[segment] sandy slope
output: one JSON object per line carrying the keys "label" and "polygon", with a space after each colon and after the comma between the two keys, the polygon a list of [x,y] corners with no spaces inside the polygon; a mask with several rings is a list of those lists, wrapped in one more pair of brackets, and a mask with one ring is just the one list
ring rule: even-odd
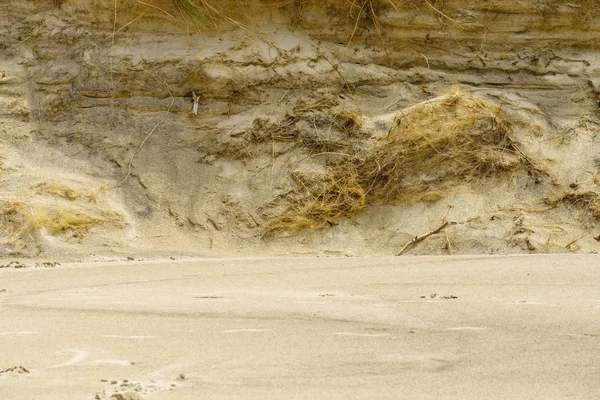
{"label": "sandy slope", "polygon": [[[254,25],[241,29],[223,24],[217,33],[211,27],[198,32],[184,23],[137,1],[120,1],[115,21],[111,2],[64,0],[60,9],[47,2],[2,2],[0,76],[0,161],[2,253],[8,257],[33,256],[62,259],[188,255],[368,255],[394,255],[406,242],[449,221],[448,229],[410,250],[415,254],[457,254],[598,251],[600,201],[598,154],[600,71],[598,11],[591,2],[513,1],[476,2],[466,7],[460,0],[444,2],[443,10],[407,5],[397,9],[382,7],[377,15],[384,37],[378,37],[373,22],[366,18],[356,27],[342,10],[321,7],[318,1],[303,2],[304,7],[265,8],[248,1]],[[450,190],[424,201],[371,204],[355,218],[334,220],[330,229],[264,238],[265,226],[307,193],[302,178],[317,178],[338,157],[361,157],[392,129],[394,118],[416,104],[444,93],[455,85],[505,110],[512,124],[511,138],[527,158],[536,159],[544,173],[533,175],[522,172],[443,182]],[[357,126],[349,131],[338,121],[345,112],[359,117]],[[193,92],[201,95],[197,116],[192,114]],[[158,0],[150,3],[170,8],[170,2]]]}
{"label": "sandy slope", "polygon": [[455,398],[466,399],[547,398],[595,398],[600,392],[598,377],[600,365],[600,285],[597,256],[556,255],[546,256],[463,257],[239,259],[198,259],[148,262],[67,264],[50,268],[0,269],[0,314],[0,371],[16,367],[13,371],[0,372],[0,398],[48,400],[116,399],[281,398]]}

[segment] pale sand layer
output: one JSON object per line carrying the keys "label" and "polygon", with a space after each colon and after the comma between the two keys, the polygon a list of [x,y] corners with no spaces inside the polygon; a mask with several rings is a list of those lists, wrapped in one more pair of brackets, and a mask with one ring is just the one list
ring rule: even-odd
{"label": "pale sand layer", "polygon": [[552,256],[384,258],[204,259],[147,262],[67,264],[51,268],[0,269],[0,328],[0,371],[22,365],[29,373],[8,372],[0,375],[0,398],[50,400],[108,399],[113,393],[138,393],[142,399],[255,398],[496,398],[591,398],[599,393],[600,353],[600,283],[597,256]]}

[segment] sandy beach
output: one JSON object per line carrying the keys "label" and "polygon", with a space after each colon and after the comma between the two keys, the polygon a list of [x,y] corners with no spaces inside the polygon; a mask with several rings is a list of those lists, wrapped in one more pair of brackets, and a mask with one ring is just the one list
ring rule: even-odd
{"label": "sandy beach", "polygon": [[309,0],[281,1],[259,0],[1,0],[0,5],[0,400],[372,399],[591,399],[600,397],[600,261],[600,4],[592,0]]}
{"label": "sandy beach", "polygon": [[151,399],[350,398],[480,399],[485,398],[589,398],[600,392],[597,376],[600,371],[600,285],[597,256],[552,255],[548,256],[357,258],[293,258],[203,259],[64,264],[59,266],[0,269],[0,336],[2,351],[0,371],[0,397],[13,400]]}

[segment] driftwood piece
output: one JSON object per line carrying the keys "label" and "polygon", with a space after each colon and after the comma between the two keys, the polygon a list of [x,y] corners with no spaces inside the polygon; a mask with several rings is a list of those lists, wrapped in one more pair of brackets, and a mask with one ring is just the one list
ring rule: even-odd
{"label": "driftwood piece", "polygon": [[402,255],[403,254],[415,245],[431,236],[440,232],[447,227],[449,223],[446,220],[442,225],[435,229],[427,233],[420,236],[416,236],[405,244],[404,246],[397,255],[398,256]]}

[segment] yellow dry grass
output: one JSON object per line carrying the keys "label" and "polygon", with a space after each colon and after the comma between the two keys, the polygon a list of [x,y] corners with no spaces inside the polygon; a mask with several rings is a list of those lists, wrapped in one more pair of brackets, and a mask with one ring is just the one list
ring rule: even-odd
{"label": "yellow dry grass", "polygon": [[[418,104],[399,113],[394,127],[363,159],[346,159],[333,164],[327,173],[320,177],[317,185],[303,184],[304,190],[308,190],[308,194],[281,216],[270,221],[266,228],[266,233],[324,228],[338,219],[356,215],[369,203],[380,203],[426,201],[433,202],[442,198],[449,189],[465,182],[477,182],[493,174],[512,173],[520,169],[535,172],[539,170],[519,149],[511,137],[512,125],[508,116],[500,107],[484,100],[475,98],[470,94],[454,87],[449,93],[436,99]],[[317,189],[306,189],[314,185]]]}
{"label": "yellow dry grass", "polygon": [[321,229],[333,224],[340,218],[359,213],[366,205],[366,198],[364,190],[359,181],[359,177],[356,172],[346,170],[344,174],[339,173],[341,169],[333,168],[320,178],[318,183],[319,189],[313,190],[309,197],[304,198],[302,202],[296,205],[283,215],[270,221],[267,228],[267,234],[284,231],[315,230]]}
{"label": "yellow dry grass", "polygon": [[56,181],[52,180],[50,181],[42,182],[31,186],[30,189],[35,193],[39,195],[44,194],[48,194],[56,196],[67,199],[73,201],[80,197],[80,193],[66,185]]}
{"label": "yellow dry grass", "polygon": [[199,28],[212,26],[219,30],[218,25],[223,22],[232,24],[239,27],[248,28],[255,26],[257,21],[267,13],[277,8],[291,16],[293,21],[300,26],[305,25],[305,14],[312,9],[323,10],[332,23],[342,23],[348,26],[352,36],[361,28],[373,26],[377,35],[381,36],[383,31],[380,21],[380,15],[390,9],[400,10],[415,7],[439,16],[445,16],[434,4],[439,3],[426,0],[408,3],[404,0],[300,0],[296,1],[264,0],[157,0],[128,0],[133,3],[155,12],[161,13],[173,19],[179,14]]}
{"label": "yellow dry grass", "polygon": [[387,137],[382,140],[368,155],[360,167],[364,183],[371,198],[386,202],[405,199],[407,192],[417,195],[444,187],[449,182],[482,179],[492,173],[503,171],[510,171],[528,163],[510,137],[512,126],[506,113],[499,107],[487,101],[475,98],[470,94],[454,87],[447,95],[437,100],[424,102],[399,113],[396,120],[396,125]]}
{"label": "yellow dry grass", "polygon": [[600,194],[593,191],[587,191],[578,193],[572,192],[567,193],[554,200],[547,200],[546,203],[552,206],[556,206],[560,204],[565,204],[579,208],[593,221],[600,221]]}
{"label": "yellow dry grass", "polygon": [[74,237],[81,238],[93,227],[99,224],[110,223],[118,227],[122,222],[122,218],[118,213],[102,212],[100,216],[93,216],[75,209],[56,206],[49,206],[45,207],[29,205],[23,201],[1,201],[0,206],[0,229],[6,233],[12,244],[26,246],[33,233],[42,229],[53,235],[70,232]]}

